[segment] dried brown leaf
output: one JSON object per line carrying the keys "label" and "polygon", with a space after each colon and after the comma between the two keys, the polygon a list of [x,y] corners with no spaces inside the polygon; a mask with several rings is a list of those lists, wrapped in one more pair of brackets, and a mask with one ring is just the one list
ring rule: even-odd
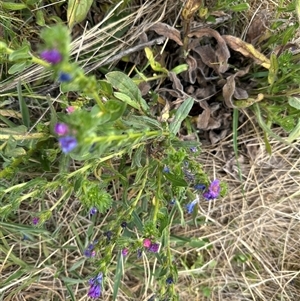
{"label": "dried brown leaf", "polygon": [[267,29],[268,23],[268,11],[266,10],[262,10],[256,14],[251,23],[248,29],[246,37],[246,41],[254,45],[258,40],[260,37],[264,35]]}
{"label": "dried brown leaf", "polygon": [[202,101],[199,103],[202,108],[203,108],[203,112],[197,117],[197,128],[200,129],[207,130],[216,129],[220,127],[221,125],[221,121],[219,120],[217,120],[210,115],[212,115],[212,111],[210,107],[206,101]]}
{"label": "dried brown leaf", "polygon": [[270,67],[270,60],[264,55],[257,50],[255,49],[253,45],[246,42],[245,42],[239,38],[229,35],[223,35],[222,37],[226,42],[229,47],[234,50],[241,53],[242,54],[246,57],[249,57],[253,59],[257,64],[261,65],[267,69],[271,68]]}
{"label": "dried brown leaf", "polygon": [[215,62],[217,61],[217,57],[215,52],[211,46],[212,45],[206,45],[202,46],[198,46],[195,50],[200,56],[202,61],[208,66],[213,69],[217,72],[219,71],[219,67]]}
{"label": "dried brown leaf", "polygon": [[158,34],[170,39],[174,41],[179,45],[182,46],[183,44],[181,40],[180,32],[176,29],[174,27],[168,26],[170,25],[163,23],[159,22],[157,23],[156,23],[149,28],[149,30],[153,30],[154,31]]}
{"label": "dried brown leaf", "polygon": [[223,87],[223,95],[226,106],[230,108],[234,108],[236,107],[233,103],[232,98],[235,92],[236,93],[236,87],[235,78],[243,76],[248,73],[250,66],[248,66],[245,70],[241,70],[230,76],[225,80],[227,81],[226,83]]}
{"label": "dried brown leaf", "polygon": [[195,36],[199,38],[206,36],[215,38],[217,42],[217,48],[215,52],[215,56],[216,56],[218,60],[214,62],[210,62],[208,63],[213,64],[217,66],[217,68],[218,72],[223,73],[227,71],[228,67],[229,67],[227,62],[230,56],[230,53],[226,44],[226,43],[223,38],[217,31],[210,28],[199,28],[201,29],[194,30],[187,36],[191,37]]}

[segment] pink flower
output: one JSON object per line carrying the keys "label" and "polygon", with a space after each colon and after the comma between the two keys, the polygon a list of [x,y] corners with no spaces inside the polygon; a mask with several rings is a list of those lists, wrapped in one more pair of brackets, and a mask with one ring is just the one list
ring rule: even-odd
{"label": "pink flower", "polygon": [[151,240],[148,238],[146,238],[145,240],[144,238],[143,245],[145,248],[149,248],[151,245]]}

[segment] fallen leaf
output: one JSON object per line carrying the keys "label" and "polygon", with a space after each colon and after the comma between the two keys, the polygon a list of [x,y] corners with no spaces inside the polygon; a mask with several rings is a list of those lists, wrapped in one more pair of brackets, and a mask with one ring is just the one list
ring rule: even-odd
{"label": "fallen leaf", "polygon": [[229,35],[223,35],[222,37],[225,41],[229,47],[235,51],[239,52],[245,56],[245,57],[249,57],[253,59],[257,64],[261,65],[267,69],[271,68],[270,67],[270,60],[264,55],[257,50],[255,49],[253,45],[246,42],[245,42],[239,38]]}
{"label": "fallen leaf", "polygon": [[207,63],[216,65],[217,67],[218,72],[223,73],[227,71],[229,67],[227,62],[230,56],[230,53],[227,46],[225,41],[223,38],[217,31],[210,28],[199,28],[201,29],[194,30],[187,36],[191,37],[195,37],[193,36],[200,38],[204,36],[211,37],[215,38],[217,42],[217,47],[215,51],[215,55],[217,59],[215,62],[204,62],[206,65]]}
{"label": "fallen leaf", "polygon": [[212,111],[210,107],[207,103],[206,101],[202,101],[199,103],[202,108],[203,108],[203,112],[197,117],[197,128],[200,129],[206,130],[217,129],[221,126],[221,120],[216,120],[212,115]]}
{"label": "fallen leaf", "polygon": [[254,17],[248,29],[246,37],[246,41],[254,45],[258,41],[260,37],[264,35],[267,29],[268,23],[268,16],[269,14],[267,10],[260,10]]}
{"label": "fallen leaf", "polygon": [[182,46],[183,44],[181,40],[180,32],[176,29],[174,27],[168,26],[170,25],[163,23],[159,22],[157,23],[156,23],[149,28],[149,30],[153,30],[154,31],[158,34],[170,39],[174,41],[179,45]]}
{"label": "fallen leaf", "polygon": [[248,66],[245,70],[241,70],[232,75],[228,77],[227,77],[225,85],[223,87],[223,95],[226,106],[230,108],[236,108],[232,100],[233,95],[236,93],[236,87],[235,78],[243,76],[248,73],[250,66]]}

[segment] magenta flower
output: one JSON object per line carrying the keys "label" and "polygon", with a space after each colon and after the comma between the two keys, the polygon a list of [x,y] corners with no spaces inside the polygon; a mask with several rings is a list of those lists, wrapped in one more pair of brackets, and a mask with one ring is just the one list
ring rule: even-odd
{"label": "magenta flower", "polygon": [[90,287],[88,292],[88,296],[95,299],[100,297],[101,295],[102,284],[103,278],[103,274],[100,272],[98,275],[93,278],[89,280]]}
{"label": "magenta flower", "polygon": [[67,124],[63,123],[57,123],[54,128],[55,133],[60,136],[66,135],[69,131],[69,128]]}
{"label": "magenta flower", "polygon": [[216,180],[212,181],[208,189],[208,191],[203,194],[204,198],[208,200],[211,200],[217,198],[219,196],[221,189],[220,185],[220,181],[218,179],[214,179]]}
{"label": "magenta flower", "polygon": [[144,238],[143,245],[145,248],[149,248],[151,245],[151,240],[148,238],[146,238],[145,240]]}
{"label": "magenta flower", "polygon": [[57,64],[58,63],[62,60],[62,56],[59,51],[55,49],[50,49],[52,50],[47,50],[43,51],[40,55],[41,58],[49,63],[53,64]]}
{"label": "magenta flower", "polygon": [[37,225],[38,224],[40,220],[39,217],[33,217],[32,221],[33,225]]}
{"label": "magenta flower", "polygon": [[76,138],[71,136],[65,136],[67,137],[62,137],[58,139],[59,141],[60,146],[63,152],[64,153],[68,153],[72,151],[77,145],[78,143]]}
{"label": "magenta flower", "polygon": [[128,255],[129,251],[129,249],[128,248],[124,248],[123,250],[122,248],[121,254],[122,252],[122,256],[124,256],[124,257]]}

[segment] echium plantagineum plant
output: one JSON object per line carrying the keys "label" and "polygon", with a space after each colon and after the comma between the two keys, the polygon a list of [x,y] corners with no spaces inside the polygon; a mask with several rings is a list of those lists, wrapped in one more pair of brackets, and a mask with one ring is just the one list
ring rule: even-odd
{"label": "echium plantagineum plant", "polygon": [[176,136],[180,124],[187,116],[194,102],[192,98],[187,98],[175,112],[171,112],[174,118],[170,123],[158,122],[148,104],[142,97],[137,85],[125,73],[114,71],[105,75],[106,80],[99,80],[94,76],[86,76],[78,65],[70,62],[70,35],[68,29],[60,24],[43,30],[41,36],[44,41],[39,57],[34,57],[33,61],[42,65],[52,72],[54,79],[59,83],[62,92],[76,91],[81,100],[71,102],[65,101],[61,106],[61,112],[56,112],[55,123],[51,122],[49,138],[61,152],[61,158],[65,163],[67,157],[82,163],[80,167],[67,173],[63,172],[53,180],[42,184],[49,192],[63,186],[63,193],[59,200],[47,211],[33,213],[32,223],[39,227],[50,218],[53,210],[72,195],[80,201],[85,209],[83,214],[95,223],[98,215],[109,212],[100,235],[87,243],[82,255],[93,262],[93,270],[86,280],[89,285],[88,296],[95,299],[104,294],[106,276],[116,258],[115,276],[113,297],[116,299],[121,276],[127,261],[134,261],[138,264],[142,264],[142,256],[158,260],[155,276],[160,286],[154,293],[159,299],[178,300],[175,287],[178,276],[177,269],[170,247],[170,228],[174,222],[184,222],[183,217],[191,215],[196,218],[198,203],[213,200],[226,193],[226,186],[217,179],[210,181],[197,159],[200,149],[198,141],[181,141]]}

